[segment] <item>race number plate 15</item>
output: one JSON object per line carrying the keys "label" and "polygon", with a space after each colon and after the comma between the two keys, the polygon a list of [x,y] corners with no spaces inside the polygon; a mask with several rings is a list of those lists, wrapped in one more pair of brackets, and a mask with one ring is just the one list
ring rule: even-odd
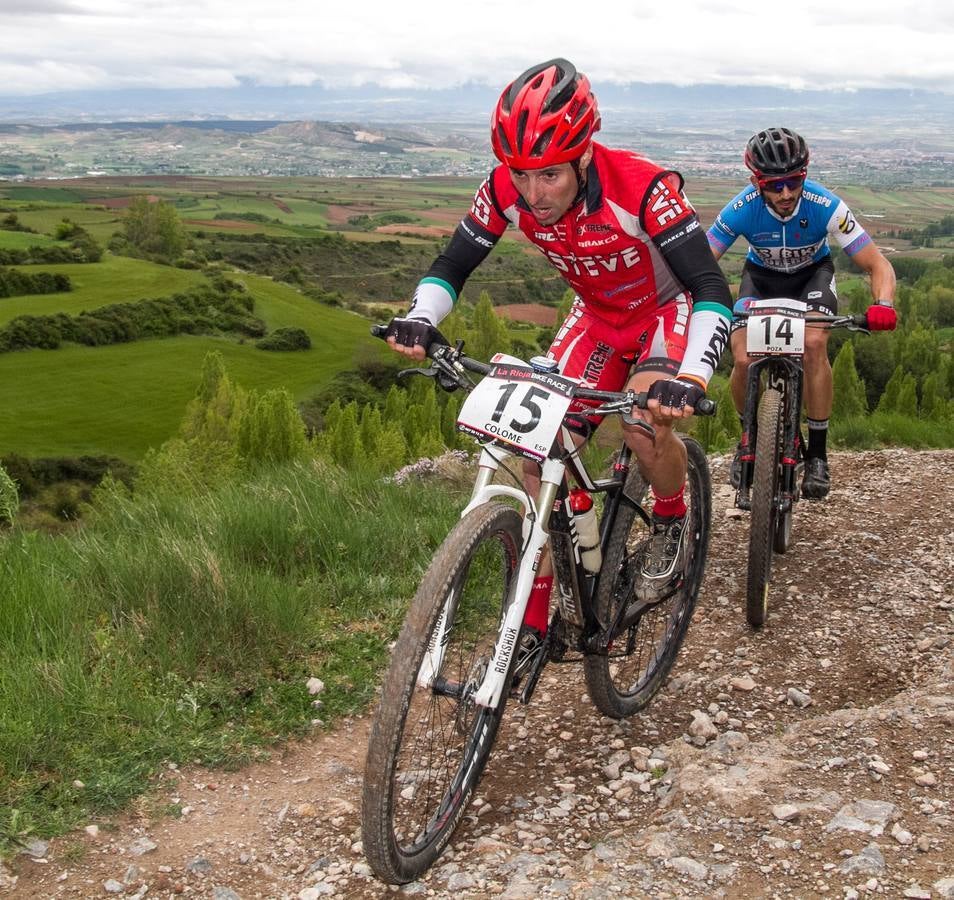
{"label": "race number plate 15", "polygon": [[457,428],[481,442],[493,441],[520,455],[537,460],[545,459],[556,438],[578,382],[560,375],[537,372],[519,360],[499,356],[494,359],[494,367],[468,395],[458,415]]}
{"label": "race number plate 15", "polygon": [[755,301],[749,306],[747,328],[747,353],[752,356],[783,355],[804,355],[805,322],[803,317],[807,308],[804,303],[792,301],[783,304],[777,301],[763,301]]}

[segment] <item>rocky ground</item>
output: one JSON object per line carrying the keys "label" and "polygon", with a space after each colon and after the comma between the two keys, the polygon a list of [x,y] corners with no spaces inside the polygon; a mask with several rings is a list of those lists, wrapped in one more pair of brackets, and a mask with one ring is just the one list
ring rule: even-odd
{"label": "rocky ground", "polygon": [[[834,454],[834,489],[828,501],[797,506],[794,548],[776,563],[768,625],[758,634],[748,630],[743,614],[747,518],[731,518],[732,494],[724,484],[728,458],[713,459],[716,525],[710,565],[697,612],[668,685],[644,714],[616,723],[594,712],[577,667],[549,667],[529,707],[511,705],[473,811],[427,877],[398,890],[373,879],[360,848],[359,803],[368,719],[349,720],[335,732],[288,748],[282,756],[236,773],[169,768],[139,812],[46,843],[38,842],[0,869],[0,894],[12,897],[139,897],[284,898],[420,896],[437,897],[829,898],[954,898],[954,452],[887,451]],[[145,811],[180,804],[182,818],[150,817]]]}

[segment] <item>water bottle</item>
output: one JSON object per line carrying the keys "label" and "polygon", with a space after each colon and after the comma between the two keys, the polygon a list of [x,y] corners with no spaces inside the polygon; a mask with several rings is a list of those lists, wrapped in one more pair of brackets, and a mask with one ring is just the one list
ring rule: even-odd
{"label": "water bottle", "polygon": [[598,519],[591,495],[585,490],[581,488],[574,488],[569,495],[570,505],[577,533],[579,537],[582,563],[588,572],[595,573],[599,571],[602,561]]}

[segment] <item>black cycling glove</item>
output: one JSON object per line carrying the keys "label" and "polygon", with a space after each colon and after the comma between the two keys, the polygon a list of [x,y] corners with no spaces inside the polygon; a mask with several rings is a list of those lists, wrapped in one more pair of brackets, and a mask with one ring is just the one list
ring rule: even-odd
{"label": "black cycling glove", "polygon": [[406,347],[422,346],[426,352],[432,343],[446,344],[447,342],[436,328],[425,320],[395,317],[391,321],[384,336],[386,340],[393,336],[398,345]]}
{"label": "black cycling glove", "polygon": [[654,382],[648,392],[648,399],[656,399],[660,401],[661,406],[681,409],[686,406],[697,407],[700,400],[706,396],[706,391],[692,381],[675,379],[661,379]]}

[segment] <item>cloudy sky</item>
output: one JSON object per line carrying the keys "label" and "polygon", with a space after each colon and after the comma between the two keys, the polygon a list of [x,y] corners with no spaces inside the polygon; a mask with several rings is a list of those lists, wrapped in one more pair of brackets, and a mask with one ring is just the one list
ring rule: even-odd
{"label": "cloudy sky", "polygon": [[531,64],[555,56],[566,56],[595,81],[736,84],[801,88],[920,88],[954,93],[954,5],[948,0],[924,0],[913,7],[897,0],[799,0],[785,4],[731,0],[628,2],[485,0],[460,3],[453,0],[253,0],[0,0],[0,94],[11,96],[80,89],[228,87],[240,84],[345,87],[368,83],[399,89],[453,86],[471,80],[499,87]]}

